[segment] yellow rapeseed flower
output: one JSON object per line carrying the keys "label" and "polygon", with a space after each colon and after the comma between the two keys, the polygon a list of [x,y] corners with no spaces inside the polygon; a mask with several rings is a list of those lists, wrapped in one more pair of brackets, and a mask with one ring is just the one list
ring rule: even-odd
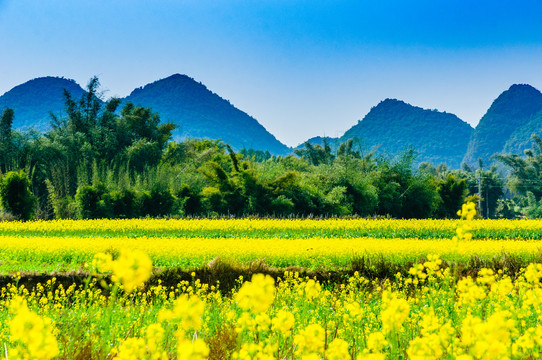
{"label": "yellow rapeseed flower", "polygon": [[235,298],[240,308],[246,311],[250,311],[254,313],[258,313],[267,311],[273,303],[275,299],[275,290],[274,279],[268,275],[260,274],[254,274],[250,282],[245,282],[240,289]]}
{"label": "yellow rapeseed flower", "polygon": [[383,333],[388,333],[401,330],[404,322],[408,316],[410,311],[410,306],[406,300],[399,297],[397,293],[393,293],[388,291],[385,291],[382,296],[382,303],[383,309],[380,314],[382,322],[382,327]]}
{"label": "yellow rapeseed flower", "polygon": [[209,349],[206,343],[202,339],[198,338],[192,342],[183,338],[179,338],[177,346],[177,360],[207,360],[209,353]]}
{"label": "yellow rapeseed flower", "polygon": [[348,343],[344,340],[336,338],[330,343],[326,353],[326,360],[342,360],[350,358]]}
{"label": "yellow rapeseed flower", "polygon": [[137,288],[141,287],[151,276],[152,268],[152,262],[148,256],[143,252],[139,250],[135,250],[131,251],[123,250],[117,260],[112,263],[113,281],[121,284],[126,292],[130,293]]}
{"label": "yellow rapeseed flower", "polygon": [[320,324],[310,324],[305,328],[300,331],[294,338],[294,342],[298,345],[298,351],[302,354],[309,354],[315,352],[321,352],[324,350],[325,340],[325,331]]}
{"label": "yellow rapeseed flower", "polygon": [[294,315],[290,311],[284,310],[279,310],[275,317],[272,320],[272,326],[273,330],[283,333],[286,333],[291,330],[294,325],[295,320]]}
{"label": "yellow rapeseed flower", "polygon": [[55,358],[59,353],[57,341],[53,334],[54,329],[51,319],[47,317],[41,317],[28,308],[26,300],[20,297],[16,297],[11,301],[10,310],[14,315],[8,322],[12,342],[17,344],[10,352],[9,359],[26,359],[45,360]]}
{"label": "yellow rapeseed flower", "polygon": [[205,308],[205,304],[198,296],[183,294],[174,301],[172,310],[164,309],[159,312],[159,321],[166,321],[166,320],[180,323],[180,327],[185,330],[200,330],[202,323],[202,318]]}

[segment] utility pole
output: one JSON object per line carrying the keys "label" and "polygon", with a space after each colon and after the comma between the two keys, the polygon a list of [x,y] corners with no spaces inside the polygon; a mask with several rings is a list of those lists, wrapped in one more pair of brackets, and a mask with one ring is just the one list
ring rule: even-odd
{"label": "utility pole", "polygon": [[486,218],[490,219],[489,218],[489,207],[488,190],[488,186],[486,186],[486,199],[485,197],[486,203]]}
{"label": "utility pole", "polygon": [[480,214],[482,214],[481,201],[481,169],[478,174],[478,208],[480,212]]}
{"label": "utility pole", "polygon": [[483,169],[483,163],[481,159],[482,158],[478,158],[478,199],[479,197],[478,204],[478,209],[480,216],[483,216],[483,210],[481,206],[481,177]]}

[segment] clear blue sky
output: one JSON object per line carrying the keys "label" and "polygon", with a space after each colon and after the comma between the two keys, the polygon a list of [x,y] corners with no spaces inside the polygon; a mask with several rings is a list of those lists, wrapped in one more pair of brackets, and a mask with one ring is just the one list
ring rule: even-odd
{"label": "clear blue sky", "polygon": [[0,94],[32,78],[51,75],[72,78],[84,86],[91,76],[98,75],[108,96],[125,96],[135,88],[175,73],[188,74],[257,119],[280,140],[289,145],[296,145],[310,137],[319,135],[338,136],[358,121],[377,103],[387,97],[397,98],[418,106],[454,113],[474,126],[496,97],[514,83],[528,83],[542,90],[542,1],[449,1],[333,0],[328,1],[236,0],[190,0],[184,1],[152,0],[64,0],[0,0]]}

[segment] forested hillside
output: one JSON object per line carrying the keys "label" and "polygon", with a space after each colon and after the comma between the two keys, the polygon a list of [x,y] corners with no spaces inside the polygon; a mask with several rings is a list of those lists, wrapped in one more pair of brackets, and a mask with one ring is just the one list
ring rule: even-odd
{"label": "forested hillside", "polygon": [[[392,158],[412,148],[416,154],[414,164],[428,162],[436,166],[444,164],[453,169],[459,169],[463,162],[471,167],[476,167],[480,158],[483,164],[494,164],[493,154],[519,154],[530,147],[532,134],[542,133],[542,93],[528,85],[513,85],[496,99],[474,130],[466,123],[453,114],[420,108],[395,99],[386,99],[371,109],[368,114],[341,137],[336,138],[316,136],[306,141],[312,146],[329,147],[335,153],[341,144],[353,138],[353,148],[363,154],[373,151],[377,154]],[[274,155],[292,154],[293,150],[280,142],[253,118],[188,76],[176,74],[134,90],[130,95],[120,101],[117,111],[127,103],[151,109],[164,121],[173,123],[172,140],[179,141],[192,138],[220,139],[235,150],[256,155],[259,160]],[[75,81],[57,77],[46,77],[35,79],[15,87],[0,97],[0,111],[9,108],[14,110],[13,129],[22,130],[34,129],[42,133],[51,129],[51,117],[61,119],[68,116],[65,101],[65,92],[78,102],[84,91]],[[296,152],[307,150],[304,142],[296,148]],[[102,106],[104,101],[98,95],[95,100]],[[254,150],[264,152],[257,155]]]}
{"label": "forested hillside", "polygon": [[358,138],[367,149],[377,147],[379,153],[386,154],[393,156],[411,147],[418,153],[417,162],[427,161],[436,165],[443,163],[452,168],[459,168],[467,147],[468,141],[473,130],[471,126],[452,114],[423,109],[395,99],[386,99],[373,108],[365,117],[343,135],[340,140],[344,142],[349,139]]}
{"label": "forested hillside", "polygon": [[508,152],[520,152],[529,146],[531,134],[541,131],[539,120],[532,120],[536,113],[542,110],[542,93],[529,85],[512,85],[509,89],[501,94],[492,104],[475,129],[469,142],[468,149],[463,161],[469,165],[476,165],[479,159],[488,164],[493,161],[490,157],[497,153]]}
{"label": "forested hillside", "polygon": [[5,108],[11,108],[16,112],[17,116],[15,117],[13,126],[17,129],[27,129],[32,127],[40,131],[44,131],[50,128],[51,113],[57,116],[61,117],[66,115],[65,110],[64,91],[70,93],[73,97],[78,98],[82,95],[84,91],[75,81],[63,78],[55,77],[44,77],[31,80],[15,87],[1,96],[0,97],[0,112]]}
{"label": "forested hillside", "polygon": [[361,153],[350,140],[339,145],[337,151],[317,146],[296,156],[272,156],[268,153],[246,149],[237,153],[228,145],[215,140],[187,140],[180,142],[170,141],[176,124],[161,121],[160,116],[151,109],[114,99],[101,101],[98,80],[94,77],[83,95],[79,99],[66,94],[64,117],[53,118],[51,129],[42,136],[15,131],[12,127],[16,113],[9,108],[4,111],[0,120],[0,169],[1,173],[0,198],[4,218],[93,218],[102,217],[123,218],[153,216],[342,216],[348,215],[417,218],[436,216],[454,218],[456,210],[468,194],[468,186],[474,177],[473,173],[452,174],[444,167],[435,168],[427,163],[421,172],[414,169],[415,154],[409,151],[394,160],[372,153]]}
{"label": "forested hillside", "polygon": [[160,115],[162,119],[173,122],[176,126],[172,137],[177,141],[189,138],[198,138],[221,139],[237,150],[248,148],[272,152],[272,154],[283,155],[289,153],[290,149],[280,142],[252,117],[235,107],[228,101],[207,89],[204,85],[185,75],[176,74],[169,77],[155,82],[133,91],[124,101],[151,108]]}
{"label": "forested hillside", "polygon": [[[290,149],[279,141],[254,119],[188,76],[176,74],[135,90],[127,98],[122,99],[123,105],[129,102],[146,107],[150,107],[164,119],[177,125],[172,135],[174,139],[179,140],[193,137],[197,138],[220,139],[237,150],[252,148],[282,155],[290,153]],[[85,92],[75,81],[56,77],[42,77],[15,87],[0,97],[0,111],[10,107],[16,114],[13,125],[15,129],[34,129],[42,132],[50,129],[51,114],[60,118],[66,116],[64,101],[64,90],[77,99]]]}
{"label": "forested hillside", "polygon": [[515,130],[513,132],[506,142],[502,152],[506,154],[522,154],[523,152],[531,147],[531,134],[542,134],[542,109],[530,117],[528,121],[524,124],[520,126]]}

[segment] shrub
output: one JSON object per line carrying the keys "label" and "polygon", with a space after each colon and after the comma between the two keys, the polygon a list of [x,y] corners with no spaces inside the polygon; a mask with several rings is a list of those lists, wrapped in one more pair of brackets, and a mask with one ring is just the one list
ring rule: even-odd
{"label": "shrub", "polygon": [[186,185],[183,185],[179,192],[177,196],[179,201],[181,210],[183,211],[184,215],[189,215],[193,216],[198,214],[201,212],[202,208],[201,198],[198,193],[195,192]]}
{"label": "shrub", "polygon": [[30,190],[30,182],[23,170],[18,172],[9,172],[1,179],[0,186],[0,203],[4,210],[12,214],[17,220],[28,220],[32,218],[34,213],[37,200]]}
{"label": "shrub", "polygon": [[99,184],[95,186],[86,185],[79,188],[75,196],[79,217],[83,219],[88,219],[107,218],[112,217],[111,198],[103,184]]}
{"label": "shrub", "polygon": [[293,214],[294,204],[291,199],[290,199],[283,195],[279,195],[279,196],[272,200],[272,204],[271,204],[273,212],[274,215],[281,216],[287,216]]}
{"label": "shrub", "polygon": [[118,191],[112,191],[110,194],[111,202],[111,206],[112,212],[114,217],[121,218],[132,218],[137,217],[136,196],[134,192],[130,190],[125,189]]}
{"label": "shrub", "polygon": [[143,192],[140,196],[139,202],[141,207],[141,214],[147,216],[155,217],[168,215],[172,214],[175,202],[175,198],[168,189],[157,185],[149,192]]}

